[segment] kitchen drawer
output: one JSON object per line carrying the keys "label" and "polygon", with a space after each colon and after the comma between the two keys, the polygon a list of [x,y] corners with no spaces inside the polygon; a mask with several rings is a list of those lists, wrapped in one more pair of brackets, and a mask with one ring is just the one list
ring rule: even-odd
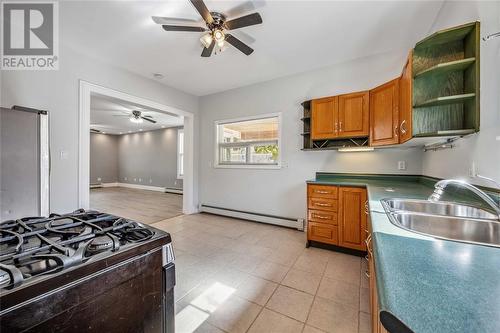
{"label": "kitchen drawer", "polygon": [[311,209],[329,211],[337,212],[338,210],[338,202],[336,199],[320,198],[313,197],[309,197],[308,202],[308,208]]}
{"label": "kitchen drawer", "polygon": [[312,209],[308,210],[308,221],[337,225],[337,212],[331,211],[310,210]]}
{"label": "kitchen drawer", "polygon": [[308,240],[318,241],[319,242],[337,245],[338,243],[338,231],[337,226],[333,225],[323,224],[325,223],[308,222]]}
{"label": "kitchen drawer", "polygon": [[317,185],[309,184],[308,187],[308,197],[322,198],[337,199],[338,197],[338,187],[336,186],[324,185]]}

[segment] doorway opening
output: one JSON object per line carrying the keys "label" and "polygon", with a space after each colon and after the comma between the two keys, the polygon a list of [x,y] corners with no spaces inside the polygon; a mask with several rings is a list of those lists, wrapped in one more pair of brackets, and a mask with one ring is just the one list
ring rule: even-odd
{"label": "doorway opening", "polygon": [[80,81],[80,145],[79,178],[79,203],[81,207],[109,213],[149,224],[182,214],[190,214],[196,212],[193,196],[193,114],[107,88]]}

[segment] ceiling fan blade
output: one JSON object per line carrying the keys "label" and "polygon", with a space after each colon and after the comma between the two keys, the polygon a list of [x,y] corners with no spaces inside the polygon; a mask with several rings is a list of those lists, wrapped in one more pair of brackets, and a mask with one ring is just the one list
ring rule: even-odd
{"label": "ceiling fan blade", "polygon": [[190,1],[202,17],[207,24],[209,24],[213,23],[213,18],[208,9],[204,3],[203,0],[190,0]]}
{"label": "ceiling fan blade", "polygon": [[228,30],[232,30],[244,27],[253,25],[260,24],[263,22],[261,17],[259,13],[254,13],[238,18],[225,22],[225,26],[226,26]]}
{"label": "ceiling fan blade", "polygon": [[90,132],[95,133],[101,133],[101,131],[96,129],[92,129],[91,127]]}
{"label": "ceiling fan blade", "polygon": [[114,117],[125,117],[129,118],[131,116],[129,115],[111,115]]}
{"label": "ceiling fan blade", "polygon": [[154,23],[162,25],[167,25],[175,23],[189,23],[193,22],[194,23],[198,22],[197,20],[184,18],[163,17],[158,16],[153,16],[151,17]]}
{"label": "ceiling fan blade", "polygon": [[209,47],[207,48],[204,47],[202,52],[201,57],[210,57],[214,48],[215,44],[215,40],[212,40],[212,41]]}
{"label": "ceiling fan blade", "polygon": [[153,118],[153,117],[149,115],[146,115],[142,117],[149,118]]}
{"label": "ceiling fan blade", "polygon": [[156,123],[156,121],[149,118],[147,118],[142,116],[139,118],[141,118],[152,123]]}
{"label": "ceiling fan blade", "polygon": [[162,25],[163,29],[167,31],[180,31],[199,32],[203,32],[207,30],[207,29],[202,27],[188,26],[168,25]]}
{"label": "ceiling fan blade", "polygon": [[225,40],[236,48],[242,52],[247,56],[251,54],[254,50],[244,43],[235,37],[229,34],[227,34]]}

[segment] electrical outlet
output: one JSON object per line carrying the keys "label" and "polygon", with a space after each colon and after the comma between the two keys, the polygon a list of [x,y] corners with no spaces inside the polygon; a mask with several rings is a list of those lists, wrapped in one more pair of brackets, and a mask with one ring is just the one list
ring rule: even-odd
{"label": "electrical outlet", "polygon": [[136,182],[137,180],[137,178],[134,178],[133,181]]}
{"label": "electrical outlet", "polygon": [[99,182],[102,180],[99,176],[97,179],[98,183]]}
{"label": "electrical outlet", "polygon": [[406,161],[398,161],[398,170],[406,170]]}
{"label": "electrical outlet", "polygon": [[174,185],[177,185],[177,180],[175,180],[174,183]]}
{"label": "electrical outlet", "polygon": [[62,150],[59,152],[59,156],[60,160],[67,160],[68,158],[68,152],[64,150]]}
{"label": "electrical outlet", "polygon": [[139,178],[139,182],[142,182],[142,178]]}

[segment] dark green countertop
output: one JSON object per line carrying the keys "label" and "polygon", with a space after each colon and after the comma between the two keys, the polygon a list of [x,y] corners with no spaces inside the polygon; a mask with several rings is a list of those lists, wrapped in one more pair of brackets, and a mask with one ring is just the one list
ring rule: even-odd
{"label": "dark green countertop", "polygon": [[441,240],[407,231],[392,224],[383,209],[379,199],[388,198],[406,198],[425,199],[432,193],[435,180],[425,177],[414,176],[331,174],[318,173],[316,179],[307,183],[346,186],[359,186],[367,188],[373,234],[374,256],[377,278],[378,293],[381,311],[390,313],[415,333],[468,332],[500,332],[500,249],[491,247]]}

